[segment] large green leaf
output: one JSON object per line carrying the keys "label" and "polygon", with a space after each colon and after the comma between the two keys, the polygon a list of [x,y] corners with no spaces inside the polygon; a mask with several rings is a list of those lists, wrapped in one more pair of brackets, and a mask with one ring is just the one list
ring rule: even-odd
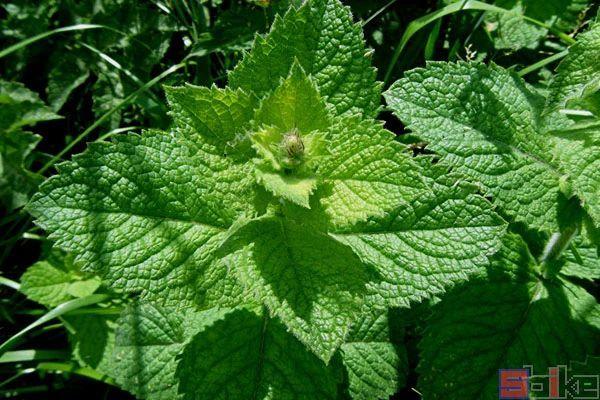
{"label": "large green leaf", "polygon": [[542,280],[537,276],[535,262],[521,239],[516,236],[507,236],[504,247],[498,255],[488,273],[451,292],[436,306],[421,343],[420,379],[419,386],[424,397],[435,399],[498,399],[498,370],[502,368],[521,368],[530,364],[541,373],[553,366],[568,365],[572,361],[584,361],[588,355],[597,354],[600,335],[600,307],[592,296],[582,288],[562,279]]}
{"label": "large green leaf", "polygon": [[223,317],[227,310],[219,310],[213,309],[201,312],[183,312],[175,308],[166,308],[153,304],[136,302],[124,310],[117,324],[113,362],[113,375],[120,386],[129,391],[139,398],[151,400],[172,400],[183,397],[178,395],[178,386],[175,374],[179,361],[179,356],[187,343],[204,327]]}
{"label": "large green leaf", "polygon": [[385,95],[388,105],[414,133],[428,142],[428,148],[442,155],[446,162],[474,181],[482,184],[483,189],[506,214],[516,221],[525,223],[536,229],[554,231],[558,229],[559,202],[561,198],[559,185],[562,174],[552,160],[553,142],[549,136],[544,134],[544,127],[540,116],[544,99],[529,89],[525,82],[512,73],[494,65],[488,66],[478,63],[452,63],[430,62],[427,67],[409,71],[404,78],[395,83]]}
{"label": "large green leaf", "polygon": [[466,182],[463,176],[448,172],[443,166],[436,167],[429,165],[426,170],[431,190],[419,195],[380,218],[374,218],[365,223],[336,230],[331,235],[351,248],[364,263],[376,270],[379,278],[369,283],[368,299],[370,304],[409,307],[411,303],[443,292],[447,286],[467,279],[470,274],[479,271],[487,265],[489,257],[499,249],[499,240],[505,227],[504,223],[494,212],[487,201],[476,193],[477,188]]}
{"label": "large green leaf", "polygon": [[185,348],[177,372],[179,387],[184,399],[236,400],[251,399],[296,399],[300,400],[329,399],[336,399],[336,381],[330,370],[326,369],[325,364],[311,353],[307,352],[300,342],[289,333],[279,321],[270,319],[267,314],[244,309],[239,309],[201,330]]}

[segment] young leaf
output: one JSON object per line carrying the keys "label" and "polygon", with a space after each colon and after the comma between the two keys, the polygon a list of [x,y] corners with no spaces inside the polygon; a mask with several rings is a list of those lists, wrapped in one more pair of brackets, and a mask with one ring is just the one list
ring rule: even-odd
{"label": "young leaf", "polygon": [[498,398],[498,368],[521,368],[525,365],[533,365],[536,371],[546,371],[549,366],[568,365],[570,361],[585,360],[587,356],[597,351],[600,335],[600,308],[593,297],[583,289],[562,279],[551,281],[540,280],[534,273],[535,262],[521,239],[514,235],[509,235],[489,272],[450,293],[437,305],[420,344],[421,352],[419,389],[427,399],[487,399]]}
{"label": "young leaf", "polygon": [[364,44],[360,24],[353,23],[350,10],[338,1],[323,0],[306,1],[299,9],[292,7],[283,18],[277,16],[270,32],[266,37],[258,36],[250,52],[229,75],[229,81],[233,88],[238,87],[262,97],[272,89],[273,81],[288,75],[291,66],[297,60],[307,73],[313,77],[321,94],[328,106],[335,114],[358,113],[368,117],[375,117],[379,109],[380,99],[380,85],[376,82],[375,71],[371,66]]}
{"label": "young leaf", "polygon": [[430,62],[427,67],[413,70],[392,86],[385,96],[389,106],[402,121],[416,134],[428,142],[428,148],[441,154],[446,162],[471,179],[482,184],[484,189],[508,216],[519,222],[523,222],[539,230],[558,231],[558,206],[560,194],[559,184],[562,173],[557,169],[552,160],[553,142],[544,132],[540,119],[542,98],[530,90],[522,80],[512,73],[494,65],[488,66],[477,63],[452,63]]}
{"label": "young leaf", "polygon": [[322,361],[307,351],[294,336],[287,332],[282,324],[276,320],[269,319],[267,314],[245,309],[238,309],[201,330],[185,348],[177,372],[179,387],[184,399],[212,399],[216,400],[233,399],[297,399],[302,400],[325,399],[336,399],[336,379]]}

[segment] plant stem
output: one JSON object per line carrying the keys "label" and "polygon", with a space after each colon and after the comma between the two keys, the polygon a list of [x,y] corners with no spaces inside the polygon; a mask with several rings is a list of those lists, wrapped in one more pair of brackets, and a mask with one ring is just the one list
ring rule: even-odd
{"label": "plant stem", "polygon": [[560,232],[553,233],[548,241],[540,258],[541,271],[544,277],[548,279],[551,275],[551,268],[549,268],[553,261],[557,260],[565,249],[566,249],[577,231],[576,226],[571,226]]}

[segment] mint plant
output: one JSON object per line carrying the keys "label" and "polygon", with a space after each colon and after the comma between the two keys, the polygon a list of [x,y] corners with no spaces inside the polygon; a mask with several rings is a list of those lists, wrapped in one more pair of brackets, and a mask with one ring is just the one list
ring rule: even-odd
{"label": "mint plant", "polygon": [[[384,92],[363,36],[363,26],[339,0],[290,2],[289,11],[276,17],[267,35],[257,35],[249,47],[226,28],[222,45],[217,37],[198,38],[185,68],[202,67],[189,60],[223,45],[249,49],[228,73],[226,86],[164,85],[171,123],[167,130],[152,129],[101,137],[68,161],[60,163],[24,208],[49,237],[32,230],[27,236],[44,239],[43,255],[12,286],[53,313],[80,300],[98,299],[89,307],[58,315],[69,332],[71,371],[110,382],[140,399],[162,400],[235,399],[387,399],[408,384],[425,399],[497,399],[499,369],[531,365],[540,373],[560,364],[593,375],[600,349],[600,314],[596,284],[600,276],[599,129],[600,33],[598,21],[580,34],[546,87],[531,85],[513,70],[472,61],[432,62],[408,72]],[[30,153],[39,138],[20,127],[56,117],[34,94],[17,84],[0,82],[5,137],[25,139],[18,152],[0,147],[1,160],[22,173],[29,175]],[[575,28],[574,15],[584,8],[585,2],[560,2],[574,14],[559,16],[554,7],[542,19],[549,27],[532,30],[535,43],[566,20]],[[525,9],[522,2],[502,2],[513,10],[480,19],[490,24],[497,17],[522,19],[540,8]],[[80,82],[75,78],[72,86],[58,85],[49,100],[58,110]],[[37,181],[19,197],[22,205],[37,185]],[[397,136],[391,131],[399,122],[407,129]],[[1,351],[14,344],[14,337],[0,345]],[[187,22],[175,3],[167,5]],[[95,83],[117,90],[103,78]],[[119,49],[129,54],[129,46],[119,41]],[[167,54],[164,41],[156,56]]]}
{"label": "mint plant", "polygon": [[[414,162],[407,148],[373,118],[379,110],[380,89],[363,43],[360,26],[352,22],[350,12],[337,1],[311,1],[277,19],[267,37],[258,37],[248,55],[229,76],[230,86],[224,89],[189,86],[166,89],[175,124],[170,132],[152,131],[118,136],[111,142],[91,143],[87,151],[58,167],[59,173],[44,183],[28,208],[58,246],[73,253],[86,270],[96,272],[113,288],[157,305],[141,307],[134,320],[143,322],[132,340],[125,315],[116,338],[118,362],[133,363],[128,375],[116,379],[141,397],[174,398],[174,379],[183,398],[241,398],[252,392],[256,398],[276,397],[333,398],[337,387],[333,376],[320,372],[349,334],[350,326],[370,309],[403,306],[443,292],[447,285],[466,279],[472,271],[482,268],[497,249],[505,225],[475,187],[431,164]],[[201,322],[212,307],[234,307],[211,322]],[[327,380],[314,388],[323,393],[304,394],[313,379]],[[290,361],[282,358],[283,349],[293,349]],[[198,313],[199,323],[190,322],[189,312]],[[160,352],[160,362],[143,362],[145,356],[154,360]],[[155,314],[158,306],[173,310]]]}

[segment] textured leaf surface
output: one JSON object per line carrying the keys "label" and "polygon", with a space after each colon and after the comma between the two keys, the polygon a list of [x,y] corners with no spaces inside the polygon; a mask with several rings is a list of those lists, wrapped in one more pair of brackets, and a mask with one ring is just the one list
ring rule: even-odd
{"label": "textured leaf surface", "polygon": [[242,203],[246,189],[243,183],[249,179],[234,167],[230,168],[226,159],[214,157],[191,157],[189,147],[170,134],[159,132],[147,132],[141,136],[135,135],[121,136],[112,143],[98,143],[91,145],[88,151],[60,167],[61,174],[51,178],[30,205],[30,211],[39,218],[38,223],[53,233],[51,237],[62,247],[75,253],[88,269],[102,274],[115,288],[131,292],[141,292],[142,297],[173,303],[195,299],[200,302],[222,299],[234,290],[227,281],[222,279],[225,271],[216,265],[211,255],[230,224],[251,205]]}
{"label": "textured leaf surface", "polygon": [[117,323],[118,327],[116,334],[114,358],[115,377],[118,384],[138,397],[150,400],[170,400],[181,398],[177,393],[178,387],[175,371],[179,362],[178,356],[194,334],[216,319],[221,318],[225,311],[212,310],[197,312],[188,310],[183,311],[171,308],[166,308],[147,303],[135,303],[127,308],[122,314]]}
{"label": "textured leaf surface", "polygon": [[579,18],[580,14],[584,12],[591,2],[587,0],[550,0],[541,2],[522,0],[497,0],[494,4],[511,11],[504,13],[486,13],[486,19],[494,40],[494,44],[497,49],[505,49],[518,50],[524,48],[534,49],[539,46],[540,42],[548,33],[548,29],[538,26],[527,20],[523,17],[532,18],[558,30],[567,33],[571,32],[580,23]]}
{"label": "textured leaf surface", "polygon": [[321,358],[328,361],[347,334],[351,323],[358,317],[366,290],[365,285],[369,277],[367,269],[351,251],[324,234],[298,224],[288,222],[278,217],[267,217],[250,223],[238,232],[230,250],[240,249],[228,257],[227,264],[238,274],[240,281],[251,288],[261,302],[267,305],[272,314],[280,318],[295,335]]}
{"label": "textured leaf surface", "polygon": [[540,281],[533,275],[534,261],[521,239],[515,236],[508,236],[489,273],[448,294],[437,306],[420,345],[421,354],[419,387],[425,397],[435,399],[498,399],[498,368],[521,368],[525,365],[534,365],[536,371],[546,371],[549,366],[565,365],[574,360],[584,360],[597,349],[600,337],[600,309],[594,298],[583,289],[564,280]]}
{"label": "textured leaf surface", "polygon": [[74,298],[84,297],[90,295],[96,291],[100,285],[100,279],[95,276],[91,276],[81,273],[72,264],[72,257],[63,255],[59,252],[55,250],[47,259],[37,262],[28,268],[21,278],[21,290],[28,298],[41,304],[47,307],[53,307]]}
{"label": "textured leaf surface", "polygon": [[274,80],[287,76],[292,64],[297,60],[307,73],[313,76],[321,94],[330,108],[337,114],[350,113],[360,113],[366,116],[375,117],[379,108],[380,96],[380,86],[375,79],[375,71],[371,66],[365,49],[360,25],[353,23],[350,10],[338,1],[317,0],[307,2],[298,9],[292,8],[284,18],[277,17],[269,34],[265,37],[257,37],[251,51],[229,76],[230,84],[234,87],[240,87],[261,97],[272,89]]}
{"label": "textured leaf surface", "polygon": [[253,399],[290,399],[307,400],[336,398],[336,382],[321,360],[307,351],[301,343],[285,330],[284,326],[276,320],[272,320],[248,310],[242,309],[231,313],[224,319],[204,328],[186,347],[177,371],[180,389],[184,394],[184,399],[238,400]]}
{"label": "textured leaf surface", "polygon": [[418,193],[427,189],[420,175],[421,170],[413,161],[403,145],[393,140],[393,134],[378,124],[374,124],[370,121],[361,121],[355,118],[347,118],[341,120],[328,131],[329,144],[328,148],[330,155],[320,162],[318,172],[325,185],[320,202],[323,206],[331,224],[338,227],[351,225],[357,222],[364,221],[369,217],[381,217],[398,207],[409,206],[405,203]]}
{"label": "textured leaf surface", "polygon": [[571,248],[565,251],[565,263],[560,270],[561,274],[589,280],[591,281],[600,279],[600,259],[597,248],[581,240],[577,240]]}
{"label": "textured leaf surface", "polygon": [[499,247],[499,239],[505,227],[503,221],[492,211],[491,206],[485,199],[474,193],[476,189],[457,174],[445,174],[445,169],[429,167],[431,191],[418,196],[409,203],[398,208],[381,219],[374,219],[347,229],[336,231],[333,235],[336,239],[352,248],[365,264],[373,267],[379,273],[379,281],[369,284],[369,298],[372,304],[409,307],[411,301],[416,301],[443,292],[445,287],[455,282],[467,279],[468,275],[487,265],[488,259]]}
{"label": "textured leaf surface", "polygon": [[416,134],[428,142],[428,148],[441,154],[446,162],[475,181],[480,183],[507,215],[534,228],[553,231],[557,229],[559,186],[560,174],[552,163],[552,142],[543,132],[539,117],[543,99],[529,90],[521,79],[497,66],[487,66],[477,63],[442,63],[432,62],[424,69],[418,69],[408,72],[405,77],[394,84],[385,96],[389,106],[402,121]]}
{"label": "textured leaf surface", "polygon": [[392,395],[405,384],[408,367],[406,352],[403,343],[393,343],[390,333],[387,311],[375,313],[366,313],[353,327],[346,342],[341,347],[341,356],[348,375],[349,393],[352,399],[368,400],[382,398],[387,398]]}
{"label": "textured leaf surface", "polygon": [[567,173],[572,183],[572,189],[581,200],[582,206],[589,214],[596,226],[600,226],[600,119],[590,119],[592,120],[575,124],[563,129],[555,136],[557,161],[562,169]]}
{"label": "textured leaf surface", "polygon": [[550,93],[547,100],[546,106],[546,110],[550,112],[560,108],[564,108],[568,106],[569,101],[579,99],[600,90],[600,23],[595,23],[588,31],[577,36],[577,43],[570,47],[568,56],[562,61],[550,86]]}

